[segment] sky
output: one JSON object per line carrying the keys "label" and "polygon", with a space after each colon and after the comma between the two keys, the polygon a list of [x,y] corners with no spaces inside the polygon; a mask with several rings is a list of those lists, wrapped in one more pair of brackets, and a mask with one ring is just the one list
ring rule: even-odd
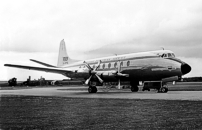
{"label": "sky", "polygon": [[28,60],[33,58],[56,66],[60,40],[64,39],[69,56],[74,59],[85,59],[134,52],[157,50],[163,48],[173,51],[176,56],[192,66],[192,71],[184,77],[202,76],[201,68],[202,64],[202,0],[147,0],[63,0],[36,0],[32,1],[22,0],[8,0],[0,2],[0,80],[7,80],[15,76],[20,80],[26,80],[30,75],[34,79],[38,79],[41,75],[47,79],[65,79],[62,75],[13,68],[3,67],[6,63],[41,66]]}

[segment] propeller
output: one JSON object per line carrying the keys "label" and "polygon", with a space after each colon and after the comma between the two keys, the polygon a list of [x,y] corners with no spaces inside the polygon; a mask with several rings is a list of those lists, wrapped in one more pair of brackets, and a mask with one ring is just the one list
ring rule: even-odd
{"label": "propeller", "polygon": [[121,62],[119,60],[118,62],[116,75],[118,76],[129,77],[129,76],[130,75],[126,74],[121,73]]}
{"label": "propeller", "polygon": [[[117,68],[118,66],[117,71],[117,75],[118,75],[122,74],[120,73],[121,69],[121,63],[122,62],[118,61],[118,65]],[[118,83],[118,89],[121,89],[120,82],[120,78],[119,76]]]}
{"label": "propeller", "polygon": [[97,65],[94,69],[90,67],[90,65],[84,61],[85,66],[89,69],[89,71],[90,77],[85,81],[85,85],[86,83],[88,85],[91,79],[94,75],[96,76],[100,83],[103,83],[103,81],[97,74],[97,70],[99,67],[101,63],[101,61],[99,61]]}
{"label": "propeller", "polygon": [[130,77],[128,76],[130,75],[121,73],[121,63],[122,62],[118,61],[117,71],[116,75],[118,76],[118,89],[121,89],[120,82],[120,77]]}

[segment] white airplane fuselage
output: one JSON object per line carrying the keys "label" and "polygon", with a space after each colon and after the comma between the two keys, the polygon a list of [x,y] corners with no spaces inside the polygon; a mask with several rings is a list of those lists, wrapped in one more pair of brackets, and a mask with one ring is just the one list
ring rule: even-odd
{"label": "white airplane fuselage", "polygon": [[[122,80],[133,80],[144,81],[161,80],[164,78],[166,78],[174,76],[178,76],[179,78],[183,75],[189,72],[191,69],[188,64],[174,57],[162,57],[163,54],[173,54],[173,52],[168,50],[158,50],[160,51],[155,51],[136,53],[121,55],[101,58],[86,60],[85,62],[87,63],[93,68],[97,65],[99,61],[101,61],[100,66],[97,70],[98,71],[98,75],[105,81],[113,81],[118,79],[119,78]],[[89,76],[89,69],[85,66],[84,61],[80,61],[75,63],[69,64],[63,66],[61,67],[65,69],[65,68],[77,70],[77,72],[75,73],[71,73],[63,74],[66,76],[72,78],[82,78],[87,79]],[[122,76],[117,78],[113,73],[118,70],[118,66],[119,62],[121,65],[121,73],[130,75],[128,77]]]}

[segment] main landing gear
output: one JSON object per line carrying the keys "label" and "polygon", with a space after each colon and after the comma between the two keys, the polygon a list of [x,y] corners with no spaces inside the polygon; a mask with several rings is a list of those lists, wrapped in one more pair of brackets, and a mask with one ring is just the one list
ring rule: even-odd
{"label": "main landing gear", "polygon": [[97,87],[95,86],[89,86],[88,91],[90,93],[96,93],[97,91]]}
{"label": "main landing gear", "polygon": [[138,84],[139,86],[139,82],[134,82],[132,81],[130,82],[131,86],[131,91],[134,92],[138,92],[139,89]]}

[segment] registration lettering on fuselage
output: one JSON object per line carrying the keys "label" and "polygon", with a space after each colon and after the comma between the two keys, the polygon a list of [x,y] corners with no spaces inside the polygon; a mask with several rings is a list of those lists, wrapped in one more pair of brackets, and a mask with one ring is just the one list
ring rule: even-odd
{"label": "registration lettering on fuselage", "polygon": [[[127,58],[124,56],[122,57],[118,57],[112,58],[102,59],[101,61],[103,62],[117,60],[121,60]],[[91,61],[94,62],[99,62],[101,60],[94,60],[96,61]]]}

